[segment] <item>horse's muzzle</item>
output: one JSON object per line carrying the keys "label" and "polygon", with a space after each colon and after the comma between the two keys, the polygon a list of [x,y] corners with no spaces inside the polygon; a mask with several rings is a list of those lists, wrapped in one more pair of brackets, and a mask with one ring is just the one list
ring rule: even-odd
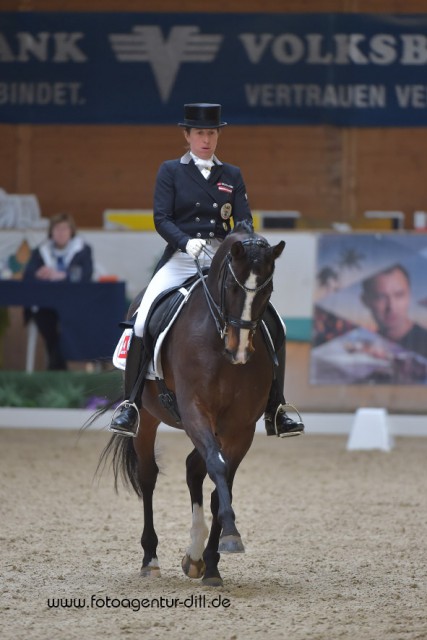
{"label": "horse's muzzle", "polygon": [[239,356],[235,353],[228,351],[230,350],[224,349],[223,353],[225,357],[230,363],[235,365],[242,364],[246,364],[249,360],[252,354],[250,353],[245,353]]}
{"label": "horse's muzzle", "polygon": [[[239,331],[234,327],[229,327],[225,339],[225,344],[224,355],[231,364],[246,364],[250,359],[254,351],[252,340],[252,332],[248,332],[245,330]],[[246,339],[241,339],[246,336]]]}

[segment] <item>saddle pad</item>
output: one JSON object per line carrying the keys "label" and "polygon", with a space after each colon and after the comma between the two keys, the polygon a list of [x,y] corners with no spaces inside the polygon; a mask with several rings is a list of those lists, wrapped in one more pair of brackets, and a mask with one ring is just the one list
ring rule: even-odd
{"label": "saddle pad", "polygon": [[[165,328],[159,334],[154,347],[154,354],[147,373],[146,378],[153,380],[157,378],[163,379],[163,374],[160,357],[162,344],[170,329],[180,312],[183,306],[187,301],[198,281],[195,281],[189,290],[182,286],[178,291],[182,294],[182,299],[176,309],[176,311]],[[125,328],[119,341],[115,349],[112,360],[114,366],[119,369],[125,370],[126,364],[126,359],[133,331],[132,327]]]}
{"label": "saddle pad", "polygon": [[126,328],[123,332],[115,349],[112,360],[113,365],[118,369],[125,370],[127,353],[128,351],[131,338],[133,332],[133,328]]}

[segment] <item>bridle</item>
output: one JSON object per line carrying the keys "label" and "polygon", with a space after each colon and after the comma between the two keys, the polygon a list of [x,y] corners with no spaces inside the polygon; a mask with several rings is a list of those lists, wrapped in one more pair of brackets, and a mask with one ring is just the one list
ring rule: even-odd
{"label": "bridle", "polygon": [[[236,283],[241,289],[247,293],[251,293],[256,294],[265,288],[271,281],[273,277],[273,273],[268,276],[265,281],[256,287],[252,288],[248,287],[240,281],[236,275],[232,266],[232,257],[229,251],[223,261],[220,270],[222,274],[220,294],[220,306],[215,302],[208,288],[198,260],[196,258],[196,267],[201,280],[208,306],[215,323],[218,332],[222,340],[226,335],[229,324],[239,329],[249,330],[250,336],[254,335],[262,318],[262,312],[256,320],[243,320],[226,313],[226,284],[228,271]],[[256,239],[247,239],[240,242],[245,246],[267,248],[270,246],[265,240],[258,238]]]}

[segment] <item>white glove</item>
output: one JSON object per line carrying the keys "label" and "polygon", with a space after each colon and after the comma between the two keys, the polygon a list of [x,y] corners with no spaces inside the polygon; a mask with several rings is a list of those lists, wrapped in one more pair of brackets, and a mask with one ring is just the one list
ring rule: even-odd
{"label": "white glove", "polygon": [[185,248],[186,252],[191,258],[196,259],[200,254],[203,248],[206,244],[206,240],[196,239],[190,239],[187,243]]}

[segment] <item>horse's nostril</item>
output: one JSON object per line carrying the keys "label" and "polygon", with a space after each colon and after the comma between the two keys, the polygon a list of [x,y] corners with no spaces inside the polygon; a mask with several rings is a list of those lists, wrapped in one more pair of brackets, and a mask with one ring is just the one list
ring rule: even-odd
{"label": "horse's nostril", "polygon": [[229,349],[225,348],[223,352],[223,354],[227,360],[233,362],[234,358],[233,354]]}

